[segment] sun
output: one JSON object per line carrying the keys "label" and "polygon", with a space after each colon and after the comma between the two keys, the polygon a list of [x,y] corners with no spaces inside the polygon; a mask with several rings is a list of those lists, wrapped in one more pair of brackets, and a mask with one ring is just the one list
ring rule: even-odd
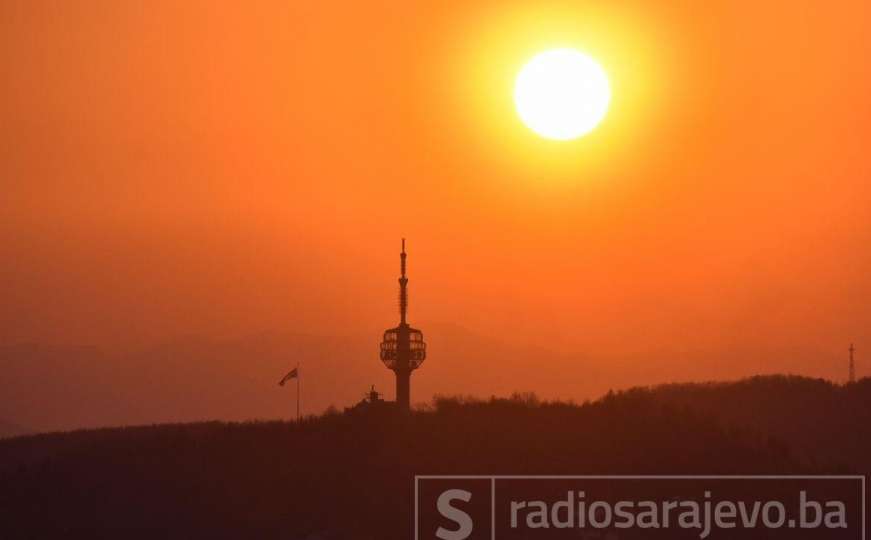
{"label": "sun", "polygon": [[592,131],[605,118],[611,98],[611,93],[607,75],[598,63],[590,57],[574,49],[563,48],[546,51],[535,56],[522,68],[515,81],[514,99],[517,112],[524,124],[537,134],[550,139],[561,140],[575,139]]}

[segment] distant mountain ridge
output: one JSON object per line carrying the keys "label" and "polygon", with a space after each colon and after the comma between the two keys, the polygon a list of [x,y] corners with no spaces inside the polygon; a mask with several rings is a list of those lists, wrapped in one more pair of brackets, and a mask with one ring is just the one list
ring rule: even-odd
{"label": "distant mountain ridge", "polygon": [[[44,345],[0,345],[0,408],[15,412],[15,420],[41,431],[53,431],[92,427],[220,419],[234,421],[258,418],[288,418],[295,412],[290,392],[275,384],[288,367],[302,360],[304,384],[329,385],[348,388],[351,392],[341,401],[353,402],[372,380],[366,373],[382,374],[374,344],[370,362],[352,361],[367,344],[340,337],[325,337],[290,334],[264,333],[235,339],[215,340],[197,336],[174,340],[128,353],[109,353],[94,347],[59,347]],[[314,385],[307,393],[302,405],[310,412],[324,410],[330,403],[315,395]]]}
{"label": "distant mountain ridge", "polygon": [[0,438],[14,437],[32,433],[32,430],[14,423],[3,420],[0,420]]}

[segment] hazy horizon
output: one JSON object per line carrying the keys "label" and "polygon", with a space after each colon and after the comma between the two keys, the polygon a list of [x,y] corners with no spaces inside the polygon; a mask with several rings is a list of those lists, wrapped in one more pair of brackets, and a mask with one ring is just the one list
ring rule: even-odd
{"label": "hazy horizon", "polygon": [[[340,409],[356,404],[372,383],[388,399],[394,399],[393,374],[382,367],[375,354],[372,340],[363,335],[319,336],[277,332],[263,332],[221,339],[190,335],[126,351],[113,351],[91,346],[71,347],[34,344],[0,345],[0,357],[5,362],[0,391],[5,396],[0,420],[32,432],[138,424],[223,420],[289,419],[295,417],[295,388],[276,386],[283,372],[301,362],[303,414],[322,414],[330,405]],[[507,396],[515,392],[532,392],[543,399],[579,402],[596,399],[613,390],[670,383],[732,381],[756,375],[784,373],[844,382],[845,366],[842,357],[819,362],[817,370],[805,373],[790,371],[791,355],[809,351],[756,351],[735,349],[712,358],[701,351],[684,351],[678,359],[660,351],[597,358],[534,347],[514,347],[490,336],[481,336],[455,325],[430,324],[429,348],[442,361],[423,367],[412,377],[412,403],[430,403],[435,396],[467,395],[480,397]],[[562,375],[567,369],[584,369],[583,377],[566,378]],[[681,366],[676,374],[662,369],[664,361]],[[472,371],[465,368],[469,361],[477,361],[478,369]],[[729,357],[742,358],[740,363],[729,363]]]}

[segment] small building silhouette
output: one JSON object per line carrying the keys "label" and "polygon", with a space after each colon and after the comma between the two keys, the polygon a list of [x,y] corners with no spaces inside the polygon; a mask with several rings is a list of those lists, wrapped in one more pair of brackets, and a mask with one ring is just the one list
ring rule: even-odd
{"label": "small building silhouette", "polygon": [[396,404],[384,400],[381,393],[377,392],[374,385],[372,385],[370,390],[365,394],[362,400],[352,407],[344,409],[346,413],[368,413],[385,411],[394,409]]}

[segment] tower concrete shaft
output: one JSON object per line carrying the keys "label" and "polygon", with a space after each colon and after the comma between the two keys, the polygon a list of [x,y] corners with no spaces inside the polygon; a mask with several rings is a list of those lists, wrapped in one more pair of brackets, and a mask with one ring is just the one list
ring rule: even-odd
{"label": "tower concrete shaft", "polygon": [[409,369],[403,370],[395,369],[396,387],[396,402],[398,407],[403,410],[410,410],[410,384],[411,370]]}

